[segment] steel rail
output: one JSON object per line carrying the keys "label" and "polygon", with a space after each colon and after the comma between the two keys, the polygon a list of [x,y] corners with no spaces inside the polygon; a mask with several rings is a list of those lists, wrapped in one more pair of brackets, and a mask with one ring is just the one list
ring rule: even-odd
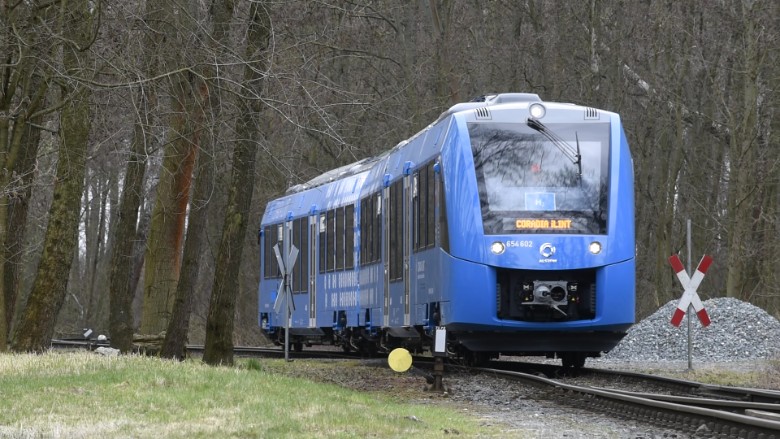
{"label": "steel rail", "polygon": [[775,404],[780,404],[780,391],[764,389],[749,388],[708,384],[687,380],[637,372],[622,371],[606,369],[583,368],[580,374],[598,374],[612,376],[634,378],[643,381],[650,381],[659,384],[679,388],[687,389],[688,392],[698,394],[704,396],[709,396],[727,399]]}
{"label": "steel rail", "polygon": [[[733,433],[739,433],[739,429],[745,429],[761,434],[770,435],[764,437],[773,437],[780,438],[780,420],[769,417],[745,415],[719,410],[655,399],[604,389],[574,385],[544,377],[518,372],[487,368],[473,368],[475,370],[496,375],[545,385],[583,396],[594,397],[604,400],[653,410],[698,417],[703,424],[721,425],[724,432]],[[686,427],[691,428],[689,419]],[[730,429],[737,428],[736,432]],[[625,414],[629,414],[627,410]]]}
{"label": "steel rail", "polygon": [[720,399],[680,396],[629,391],[620,389],[615,389],[593,386],[590,388],[606,391],[625,394],[653,400],[672,402],[674,403],[704,407],[721,407],[725,409],[733,409],[743,413],[749,410],[756,410],[776,413],[780,414],[780,404],[755,402],[751,401],[728,400]]}

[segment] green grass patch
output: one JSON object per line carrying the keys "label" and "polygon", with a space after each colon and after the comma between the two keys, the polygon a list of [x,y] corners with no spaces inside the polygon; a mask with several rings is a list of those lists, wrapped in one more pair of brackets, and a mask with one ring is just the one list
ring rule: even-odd
{"label": "green grass patch", "polygon": [[354,390],[332,383],[305,379],[305,371],[313,369],[312,365],[297,361],[289,364],[279,360],[247,360],[232,368],[207,366],[196,360],[179,362],[139,356],[104,357],[91,353],[52,353],[40,355],[0,354],[0,437],[214,437],[333,438],[454,437],[501,437],[500,431],[485,430],[477,418],[464,417],[460,411],[445,406],[406,402],[391,393]]}
{"label": "green grass patch", "polygon": [[780,390],[780,360],[774,359],[772,360],[762,360],[752,366],[742,365],[728,367],[708,366],[703,367],[695,365],[693,370],[682,370],[672,371],[664,369],[651,368],[643,372],[715,385]]}

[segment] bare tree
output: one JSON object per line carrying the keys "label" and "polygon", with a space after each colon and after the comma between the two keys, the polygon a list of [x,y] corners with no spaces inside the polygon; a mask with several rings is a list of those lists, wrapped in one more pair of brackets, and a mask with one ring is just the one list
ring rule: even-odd
{"label": "bare tree", "polygon": [[197,43],[194,3],[185,3],[185,7],[175,1],[154,2],[154,8],[160,8],[162,30],[166,43],[162,50],[166,55],[167,83],[171,99],[171,110],[156,201],[152,214],[150,234],[147,243],[144,278],[144,298],[140,329],[141,334],[156,335],[165,331],[173,307],[180,270],[186,218],[193,178],[193,174],[199,147],[199,130],[190,114],[190,109],[198,105],[198,92],[195,84],[196,76],[186,65],[185,53],[180,49]]}
{"label": "bare tree", "polygon": [[[220,117],[223,102],[217,66],[204,59],[203,78],[211,78],[197,81],[199,101],[191,108],[191,115],[200,129],[199,136],[202,150],[199,154],[193,198],[191,205],[181,271],[176,291],[176,296],[161,353],[165,357],[182,359],[185,353],[185,346],[188,340],[189,323],[193,299],[196,294],[195,288],[198,280],[200,255],[205,245],[208,220],[208,208],[215,204],[210,202],[214,195],[215,155],[216,151],[215,144],[218,140],[218,123],[208,124],[209,119],[216,122]],[[229,29],[235,6],[232,0],[213,1],[209,13],[213,25],[208,45],[211,49],[215,59],[224,59],[226,51],[230,44],[229,37]]]}
{"label": "bare tree", "polygon": [[[36,147],[30,144],[38,139],[33,127],[39,128],[45,100],[50,83],[42,77],[49,73],[44,66],[53,54],[54,49],[45,45],[52,8],[38,8],[26,3],[13,3],[3,2],[0,6],[0,65],[1,71],[0,81],[0,168],[4,170],[0,175],[0,241],[3,245],[1,271],[3,280],[0,285],[4,292],[0,296],[0,322],[11,322],[17,292],[5,290],[9,287],[4,272],[7,266],[8,254],[16,245],[12,242],[6,243],[10,200],[25,193],[24,183],[29,182],[29,166],[24,172],[16,167],[24,147]],[[0,326],[0,351],[6,351],[9,324]]]}
{"label": "bare tree", "polygon": [[67,287],[67,280],[77,243],[80,198],[83,186],[88,136],[90,130],[89,91],[77,82],[79,75],[84,73],[84,67],[89,65],[89,47],[93,41],[93,12],[100,12],[91,9],[87,0],[74,0],[66,3],[59,18],[64,30],[64,40],[62,65],[67,76],[62,78],[60,88],[61,109],[59,138],[60,144],[57,171],[57,176],[42,257],[34,285],[12,343],[13,349],[17,351],[41,351],[47,347],[53,333],[55,320],[65,298]]}
{"label": "bare tree", "polygon": [[255,163],[261,136],[257,129],[263,108],[262,100],[265,75],[269,65],[270,54],[268,50],[272,34],[270,18],[264,6],[254,1],[250,7],[247,26],[244,77],[251,99],[243,101],[241,115],[237,121],[236,132],[239,139],[234,149],[232,177],[229,189],[229,200],[216,264],[216,270],[206,328],[206,340],[203,361],[210,365],[233,364],[233,337],[235,306],[239,288],[238,271],[247,227],[255,175]]}

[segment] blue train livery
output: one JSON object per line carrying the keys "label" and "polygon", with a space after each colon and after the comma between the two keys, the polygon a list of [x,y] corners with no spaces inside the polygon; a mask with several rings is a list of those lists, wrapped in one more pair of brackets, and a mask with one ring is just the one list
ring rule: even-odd
{"label": "blue train livery", "polygon": [[615,347],[635,320],[634,196],[632,159],[618,114],[579,105],[541,101],[536,94],[508,93],[487,96],[451,107],[428,127],[383,154],[325,173],[268,203],[260,226],[261,278],[259,285],[259,325],[275,343],[285,343],[285,326],[289,326],[289,341],[295,349],[314,344],[329,344],[368,353],[386,352],[399,346],[418,351],[431,349],[436,328],[447,329],[447,355],[477,362],[503,355],[534,355],[560,358],[566,366],[581,367],[587,359]]}

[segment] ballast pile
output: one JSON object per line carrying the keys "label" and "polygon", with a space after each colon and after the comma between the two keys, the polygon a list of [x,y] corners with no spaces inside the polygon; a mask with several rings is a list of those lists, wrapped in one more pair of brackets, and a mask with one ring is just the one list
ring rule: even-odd
{"label": "ballast pile", "polygon": [[[703,302],[712,322],[710,326],[704,328],[694,314],[685,318],[692,317],[693,353],[693,360],[712,362],[741,361],[755,359],[780,359],[780,321],[762,309],[751,304],[734,298],[715,298]],[[603,356],[603,360],[636,361],[646,362],[687,360],[688,326],[686,319],[678,328],[669,323],[678,301],[674,300],[667,303],[654,313],[632,327],[622,341],[613,349]]]}

